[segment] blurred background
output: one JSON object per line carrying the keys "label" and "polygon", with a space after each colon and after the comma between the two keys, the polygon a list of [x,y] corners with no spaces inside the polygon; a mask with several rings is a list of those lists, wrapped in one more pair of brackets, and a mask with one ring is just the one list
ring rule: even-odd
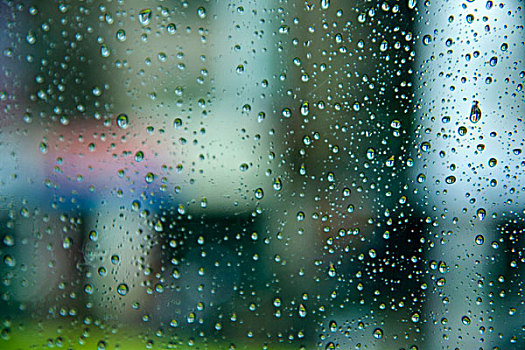
{"label": "blurred background", "polygon": [[432,349],[444,348],[519,349],[525,347],[524,265],[523,147],[525,24],[521,1],[311,1],[241,1],[119,0],[49,1],[3,0],[1,4],[0,152],[3,156],[0,165],[0,317],[2,321],[0,348],[17,349],[48,347],[115,349],[215,348]]}

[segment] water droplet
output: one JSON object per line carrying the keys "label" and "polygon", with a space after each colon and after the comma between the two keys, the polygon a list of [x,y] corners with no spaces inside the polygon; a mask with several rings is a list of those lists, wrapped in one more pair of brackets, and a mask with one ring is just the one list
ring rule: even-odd
{"label": "water droplet", "polygon": [[429,142],[426,141],[421,144],[421,151],[426,152],[428,152],[430,150],[431,146]]}
{"label": "water droplet", "polygon": [[32,45],[36,43],[36,38],[35,34],[31,31],[29,31],[26,37],[26,41],[31,45]]}
{"label": "water droplet", "polygon": [[392,120],[390,126],[394,129],[400,129],[401,127],[401,122],[399,120],[395,119],[396,120]]}
{"label": "water droplet", "polygon": [[123,113],[121,114],[119,114],[116,120],[117,126],[122,129],[126,129],[129,125],[129,119],[127,115]]}
{"label": "water droplet", "polygon": [[449,176],[445,179],[446,184],[447,183],[448,184],[452,184],[456,182],[456,177],[452,175],[451,175]]}
{"label": "water droplet", "polygon": [[488,165],[491,167],[495,167],[497,164],[497,159],[495,158],[490,158],[488,162]]}
{"label": "water droplet", "polygon": [[68,249],[72,247],[73,241],[71,237],[65,237],[63,240],[63,241],[62,245],[64,249]]}
{"label": "water droplet", "polygon": [[320,5],[321,5],[321,9],[325,10],[329,8],[330,4],[330,1],[328,0],[321,0]]}
{"label": "water droplet", "polygon": [[461,320],[464,325],[470,325],[471,321],[469,317],[467,316],[463,316]]}
{"label": "water droplet", "polygon": [[96,86],[92,88],[92,94],[97,97],[102,95],[102,89],[101,91],[100,87]]}
{"label": "water droplet", "polygon": [[111,258],[111,262],[115,265],[119,263],[120,259],[121,258],[117,255],[112,255]]}
{"label": "water droplet", "polygon": [[418,312],[414,312],[411,317],[412,322],[416,323],[419,322],[420,318],[420,314]]}
{"label": "water droplet", "polygon": [[257,188],[255,191],[255,198],[260,200],[261,199],[264,197],[264,193],[262,188]]}
{"label": "water droplet", "polygon": [[183,123],[181,118],[176,118],[173,123],[174,128],[179,129],[180,129]]}
{"label": "water droplet", "polygon": [[146,183],[151,184],[154,180],[155,176],[152,172],[148,172],[145,177],[145,179]]}
{"label": "water droplet", "polygon": [[408,0],[408,4],[407,4],[409,9],[411,9],[411,10],[415,8],[417,4],[417,1],[415,0]]}
{"label": "water droplet", "polygon": [[199,18],[204,19],[206,16],[206,11],[204,7],[200,7],[197,9],[197,13],[199,17]]}
{"label": "water droplet", "polygon": [[373,148],[369,148],[367,151],[367,157],[369,160],[373,160],[375,156],[375,150]]}
{"label": "water droplet", "polygon": [[486,214],[486,210],[483,208],[479,208],[476,213],[479,220],[481,221],[485,218]]}
{"label": "water droplet", "polygon": [[481,235],[477,235],[475,239],[475,243],[478,245],[482,245],[484,242],[484,236],[480,234]]}
{"label": "water droplet", "polygon": [[140,11],[138,15],[138,19],[141,24],[141,25],[145,26],[149,24],[152,16],[152,12],[151,9],[147,8]]}
{"label": "water droplet", "polygon": [[431,36],[427,34],[426,36],[425,34],[422,41],[425,46],[429,45],[431,43],[432,39],[432,37]]}
{"label": "water droplet", "polygon": [[140,162],[144,159],[144,155],[143,151],[140,151],[140,150],[136,152],[135,157],[135,161]]}
{"label": "water droplet", "polygon": [[336,349],[336,347],[334,343],[332,342],[330,342],[326,345],[325,350],[332,350]]}
{"label": "water droplet", "polygon": [[330,331],[334,332],[337,331],[337,324],[335,320],[333,320],[329,322],[329,327]]}
{"label": "water droplet", "polygon": [[330,265],[328,271],[328,276],[332,278],[336,276],[336,270],[334,265],[332,264],[334,263],[330,263]]}
{"label": "water droplet", "polygon": [[248,170],[249,169],[249,165],[245,163],[242,163],[240,166],[240,171],[244,172]]}
{"label": "water droplet", "polygon": [[305,102],[301,105],[300,112],[302,116],[307,116],[309,113],[309,106],[308,102]]}
{"label": "water droplet", "polygon": [[381,52],[385,52],[388,48],[388,41],[384,40],[383,40],[380,45],[380,47],[379,47]]}
{"label": "water droplet", "polygon": [[273,305],[276,307],[280,307],[282,303],[281,299],[278,297],[276,297],[273,302]]}
{"label": "water droplet", "polygon": [[298,311],[300,317],[302,318],[306,317],[307,313],[305,306],[301,303],[299,306]]}
{"label": "water droplet", "polygon": [[46,143],[45,142],[41,142],[39,146],[39,149],[42,154],[46,154],[48,151],[48,147]]}
{"label": "water droplet", "polygon": [[116,39],[121,42],[125,41],[126,39],[126,33],[123,29],[119,29],[116,33]]}
{"label": "water droplet", "polygon": [[284,108],[282,111],[282,116],[286,118],[290,118],[292,115],[291,110],[288,108]]}
{"label": "water droplet", "polygon": [[102,45],[100,51],[102,57],[106,57],[105,58],[110,56],[110,50],[106,45]]}
{"label": "water droplet", "polygon": [[467,128],[463,126],[462,126],[458,128],[458,133],[461,137],[462,136],[466,135],[467,131]]}
{"label": "water droplet", "polygon": [[122,296],[123,296],[127,295],[129,291],[129,287],[124,283],[122,283],[118,285],[117,289],[117,293]]}
{"label": "water droplet", "polygon": [[273,184],[273,186],[274,190],[279,191],[282,189],[282,182],[280,178],[275,178]]}
{"label": "water droplet", "polygon": [[383,336],[383,330],[380,328],[376,328],[373,332],[373,334],[374,338],[379,339],[381,339]]}
{"label": "water droplet", "polygon": [[470,112],[470,121],[473,123],[477,123],[481,118],[482,113],[480,107],[479,108],[479,103],[478,101],[474,101]]}
{"label": "water droplet", "polygon": [[176,25],[173,23],[169,23],[171,24],[168,24],[166,28],[167,32],[171,35],[175,34],[177,30]]}

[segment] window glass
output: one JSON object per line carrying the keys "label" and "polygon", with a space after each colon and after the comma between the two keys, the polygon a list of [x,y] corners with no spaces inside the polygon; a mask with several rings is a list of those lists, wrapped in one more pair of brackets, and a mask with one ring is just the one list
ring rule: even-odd
{"label": "window glass", "polygon": [[105,0],[61,1],[4,0],[0,4],[0,109],[0,320],[0,349],[64,348],[69,349],[520,349],[525,347],[524,270],[524,130],[525,26],[522,0],[255,1]]}

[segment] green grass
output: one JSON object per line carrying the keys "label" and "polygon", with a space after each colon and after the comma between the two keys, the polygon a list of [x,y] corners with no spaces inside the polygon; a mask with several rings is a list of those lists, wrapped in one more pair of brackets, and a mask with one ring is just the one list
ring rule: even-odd
{"label": "green grass", "polygon": [[[207,341],[195,334],[193,344],[188,344],[193,334],[176,335],[171,333],[159,334],[152,330],[132,326],[110,327],[106,328],[94,325],[72,324],[56,321],[36,322],[29,320],[13,322],[3,329],[0,345],[1,350],[58,349],[100,349],[108,350],[179,349],[183,350],[190,349],[230,349],[231,343],[235,344],[234,349],[265,349],[265,344],[256,340],[246,339],[239,341],[218,340],[214,338]],[[294,346],[287,344],[268,345],[267,349],[299,349],[298,345]]]}

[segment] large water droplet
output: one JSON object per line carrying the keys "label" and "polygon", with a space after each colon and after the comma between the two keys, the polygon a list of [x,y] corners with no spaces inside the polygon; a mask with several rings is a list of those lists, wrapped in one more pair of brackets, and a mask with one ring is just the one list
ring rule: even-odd
{"label": "large water droplet", "polygon": [[129,291],[129,287],[124,283],[122,283],[118,285],[117,289],[117,293],[122,296],[123,296],[127,295]]}
{"label": "large water droplet", "polygon": [[379,339],[381,339],[383,336],[383,330],[380,328],[376,328],[373,332],[373,334],[374,338]]}
{"label": "large water droplet", "polygon": [[147,8],[148,9],[144,9],[139,12],[138,17],[139,22],[144,26],[148,25],[149,24],[151,19],[152,13],[151,9]]}
{"label": "large water droplet", "polygon": [[305,306],[301,303],[299,306],[298,310],[299,316],[303,318],[306,317],[307,313]]}
{"label": "large water droplet", "polygon": [[122,129],[126,129],[129,125],[129,119],[127,115],[123,113],[121,114],[119,114],[116,120],[117,126]]}
{"label": "large water droplet", "polygon": [[480,107],[479,108],[479,103],[478,101],[474,101],[470,112],[470,121],[473,123],[477,123],[481,118],[482,113]]}
{"label": "large water droplet", "polygon": [[121,42],[125,41],[126,39],[126,33],[123,29],[119,29],[116,33],[116,39]]}

